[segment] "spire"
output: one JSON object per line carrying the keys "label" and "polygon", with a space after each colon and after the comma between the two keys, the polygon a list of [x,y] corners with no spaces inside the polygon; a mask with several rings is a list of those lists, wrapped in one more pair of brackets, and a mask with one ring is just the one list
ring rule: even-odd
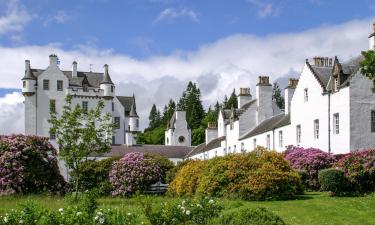
{"label": "spire", "polygon": [[108,65],[106,64],[105,63],[104,68],[105,72],[104,70],[103,80],[99,83],[102,84],[113,84],[113,83],[109,75],[108,70]]}
{"label": "spire", "polygon": [[36,78],[33,74],[31,70],[30,63],[30,61],[29,60],[25,60],[25,76],[21,79],[24,80],[36,80]]}
{"label": "spire", "polygon": [[133,101],[131,107],[131,109],[129,115],[131,117],[138,117],[136,110],[136,106],[135,97],[133,93]]}

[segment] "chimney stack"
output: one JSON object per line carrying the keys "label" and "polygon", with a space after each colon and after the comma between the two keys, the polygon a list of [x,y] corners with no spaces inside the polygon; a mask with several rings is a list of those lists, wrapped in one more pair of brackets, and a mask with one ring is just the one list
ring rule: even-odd
{"label": "chimney stack", "polygon": [[57,55],[53,54],[52,53],[49,57],[50,62],[50,66],[55,65],[57,65],[57,61],[58,61]]}
{"label": "chimney stack", "polygon": [[316,56],[312,59],[314,60],[314,64],[315,66],[326,67],[332,67],[332,62],[333,62],[332,58],[326,57],[318,57]]}
{"label": "chimney stack", "polygon": [[72,77],[75,78],[77,77],[77,62],[75,61],[73,61],[72,66]]}
{"label": "chimney stack", "polygon": [[25,71],[29,70],[27,69],[30,68],[30,60],[25,60]]}
{"label": "chimney stack", "polygon": [[289,114],[291,112],[290,107],[291,109],[291,101],[295,90],[299,80],[294,78],[290,78],[288,81],[288,85],[285,89],[284,91],[285,107],[285,114]]}
{"label": "chimney stack", "polygon": [[238,108],[242,108],[242,106],[252,100],[252,97],[250,93],[250,88],[240,88],[240,92],[237,99],[238,99]]}
{"label": "chimney stack", "polygon": [[259,124],[266,119],[271,117],[273,115],[272,102],[272,86],[269,82],[269,77],[267,76],[259,76],[259,81],[257,85],[256,86],[256,91],[257,107],[258,109],[256,113],[257,114],[256,119],[257,119],[256,123],[257,125]]}
{"label": "chimney stack", "polygon": [[213,140],[217,138],[218,138],[218,133],[217,124],[214,122],[209,122],[207,128],[205,132],[205,136],[206,144],[207,144]]}

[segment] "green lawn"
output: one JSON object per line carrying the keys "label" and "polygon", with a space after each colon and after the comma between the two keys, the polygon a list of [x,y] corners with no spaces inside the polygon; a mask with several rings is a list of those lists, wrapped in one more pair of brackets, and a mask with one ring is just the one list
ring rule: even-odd
{"label": "green lawn", "polygon": [[[263,202],[249,201],[235,201],[222,199],[221,201],[225,207],[224,213],[244,207],[252,208],[261,207],[266,207],[283,218],[288,224],[299,224],[297,225],[317,224],[321,225],[326,224],[353,224],[358,225],[375,224],[375,197],[328,197],[326,193],[307,193],[297,200],[281,201],[267,201]],[[65,199],[57,197],[39,196],[32,196],[22,197],[0,197],[0,213],[12,208],[16,208],[17,204],[32,200],[47,208],[56,209],[63,207],[69,204]],[[101,206],[112,207],[119,207],[134,213],[141,213],[139,199],[135,198],[128,199],[114,198],[103,198],[99,200]],[[156,204],[162,201],[169,199],[165,197],[154,197],[153,200]]]}

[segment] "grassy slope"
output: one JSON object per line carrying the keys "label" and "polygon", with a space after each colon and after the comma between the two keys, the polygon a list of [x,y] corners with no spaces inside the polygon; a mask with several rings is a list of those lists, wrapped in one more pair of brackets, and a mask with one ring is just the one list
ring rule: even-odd
{"label": "grassy slope", "polygon": [[[285,201],[251,202],[241,201],[221,200],[226,208],[223,212],[228,212],[243,207],[255,208],[258,207],[265,207],[271,210],[283,218],[289,224],[317,224],[321,225],[326,224],[359,224],[363,225],[368,224],[375,224],[375,197],[351,197],[333,198],[329,197],[324,193],[309,193],[296,200]],[[50,209],[57,209],[61,207],[65,207],[68,203],[64,199],[56,197],[36,196],[29,196],[25,197],[0,197],[0,212],[13,208],[19,203],[23,203],[29,200],[33,200]],[[120,207],[135,213],[141,213],[139,199],[134,198],[130,199],[108,198],[100,199],[101,205],[112,207]],[[157,204],[166,199],[163,197],[156,197],[152,200]]]}

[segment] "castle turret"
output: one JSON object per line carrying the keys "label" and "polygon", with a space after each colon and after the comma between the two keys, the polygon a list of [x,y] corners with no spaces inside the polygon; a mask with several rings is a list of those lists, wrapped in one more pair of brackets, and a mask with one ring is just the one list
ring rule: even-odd
{"label": "castle turret", "polygon": [[375,50],[375,22],[373,25],[373,32],[370,34],[369,39],[369,49],[371,50]]}
{"label": "castle turret", "polygon": [[104,93],[103,92],[103,97],[106,99],[113,99],[114,95],[114,85],[112,81],[108,72],[108,66],[106,63],[104,66],[104,72],[103,79],[100,83],[100,89],[102,89]]}
{"label": "castle turret", "polygon": [[22,79],[23,84],[22,93],[25,96],[31,96],[35,94],[36,89],[35,84],[36,86],[36,78],[32,72],[31,69],[29,60],[25,60],[25,74],[23,78]]}
{"label": "castle turret", "polygon": [[133,93],[133,102],[131,106],[131,109],[129,115],[129,129],[131,132],[135,132],[139,130],[139,116],[137,114],[136,110],[136,106],[135,97]]}

